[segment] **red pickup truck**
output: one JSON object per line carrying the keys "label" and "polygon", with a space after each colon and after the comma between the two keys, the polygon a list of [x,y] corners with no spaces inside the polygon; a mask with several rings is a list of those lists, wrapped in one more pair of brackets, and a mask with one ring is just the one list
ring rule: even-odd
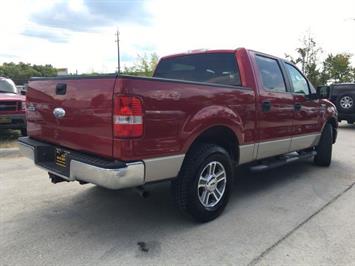
{"label": "red pickup truck", "polygon": [[25,107],[25,96],[17,94],[17,90],[15,85],[13,81],[6,78],[0,77],[0,129],[17,129],[21,130],[22,135],[26,135],[26,128]]}
{"label": "red pickup truck", "polygon": [[114,189],[133,187],[164,180],[171,180],[173,195],[179,208],[199,221],[208,221],[218,216],[226,205],[232,188],[233,174],[236,166],[249,163],[252,170],[257,171],[275,167],[302,158],[314,157],[315,165],[330,166],[332,147],[337,135],[337,110],[330,101],[322,99],[304,75],[291,63],[273,56],[241,48],[236,50],[224,50],[204,51],[168,56],[161,59],[152,78],[117,75],[87,77],[71,76],[63,78],[34,78],[29,82],[27,100],[28,137],[18,139],[23,154],[34,160],[35,164],[47,170],[52,182],[77,181]]}

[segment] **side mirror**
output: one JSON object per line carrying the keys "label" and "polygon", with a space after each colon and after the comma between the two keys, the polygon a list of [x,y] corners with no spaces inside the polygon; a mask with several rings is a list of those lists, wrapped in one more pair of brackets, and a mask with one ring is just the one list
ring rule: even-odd
{"label": "side mirror", "polygon": [[317,95],[319,99],[329,99],[330,93],[330,87],[328,86],[318,86],[316,90],[317,90]]}

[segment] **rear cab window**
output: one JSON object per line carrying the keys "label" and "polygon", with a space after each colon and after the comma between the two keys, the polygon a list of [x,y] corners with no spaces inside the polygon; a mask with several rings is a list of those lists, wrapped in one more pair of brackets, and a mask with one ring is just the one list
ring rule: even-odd
{"label": "rear cab window", "polygon": [[197,82],[202,82],[237,86],[241,86],[240,76],[235,55],[234,53],[205,53],[201,54],[192,54],[188,55],[164,58],[160,61],[154,73],[154,77],[161,78],[173,79]]}

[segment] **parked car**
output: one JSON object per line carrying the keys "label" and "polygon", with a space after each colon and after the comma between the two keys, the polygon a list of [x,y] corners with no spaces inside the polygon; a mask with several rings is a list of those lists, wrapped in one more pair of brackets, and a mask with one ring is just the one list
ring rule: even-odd
{"label": "parked car", "polygon": [[11,79],[0,77],[0,129],[16,129],[21,130],[21,135],[26,135],[26,123],[25,110],[26,106],[25,97],[21,95],[17,94],[17,89],[14,83]]}
{"label": "parked car", "polygon": [[347,121],[349,124],[353,124],[355,121],[355,84],[353,83],[342,83],[340,84],[334,84],[329,87],[329,99],[336,105],[338,112],[338,119],[340,122],[343,120]]}
{"label": "parked car", "polygon": [[179,209],[202,222],[212,220],[222,212],[227,203],[231,192],[235,167],[249,163],[253,171],[266,170],[298,159],[314,157],[315,165],[330,166],[333,146],[337,135],[337,120],[335,107],[330,101],[321,99],[314,88],[298,68],[291,63],[273,56],[242,48],[235,50],[219,50],[181,54],[163,57],[158,64],[153,78],[118,75],[79,77],[33,78],[29,83],[27,94],[28,137],[20,138],[19,143],[23,154],[34,160],[35,164],[47,170],[52,182],[78,181],[82,184],[87,182],[111,189],[118,189],[130,187],[140,187],[145,184],[167,180],[172,181],[173,196]]}

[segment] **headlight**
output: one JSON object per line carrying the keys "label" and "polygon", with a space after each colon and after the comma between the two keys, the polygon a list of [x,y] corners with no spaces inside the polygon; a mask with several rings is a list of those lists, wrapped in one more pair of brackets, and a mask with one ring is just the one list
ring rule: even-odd
{"label": "headlight", "polygon": [[24,102],[21,102],[21,110],[26,110],[26,102],[22,101]]}

